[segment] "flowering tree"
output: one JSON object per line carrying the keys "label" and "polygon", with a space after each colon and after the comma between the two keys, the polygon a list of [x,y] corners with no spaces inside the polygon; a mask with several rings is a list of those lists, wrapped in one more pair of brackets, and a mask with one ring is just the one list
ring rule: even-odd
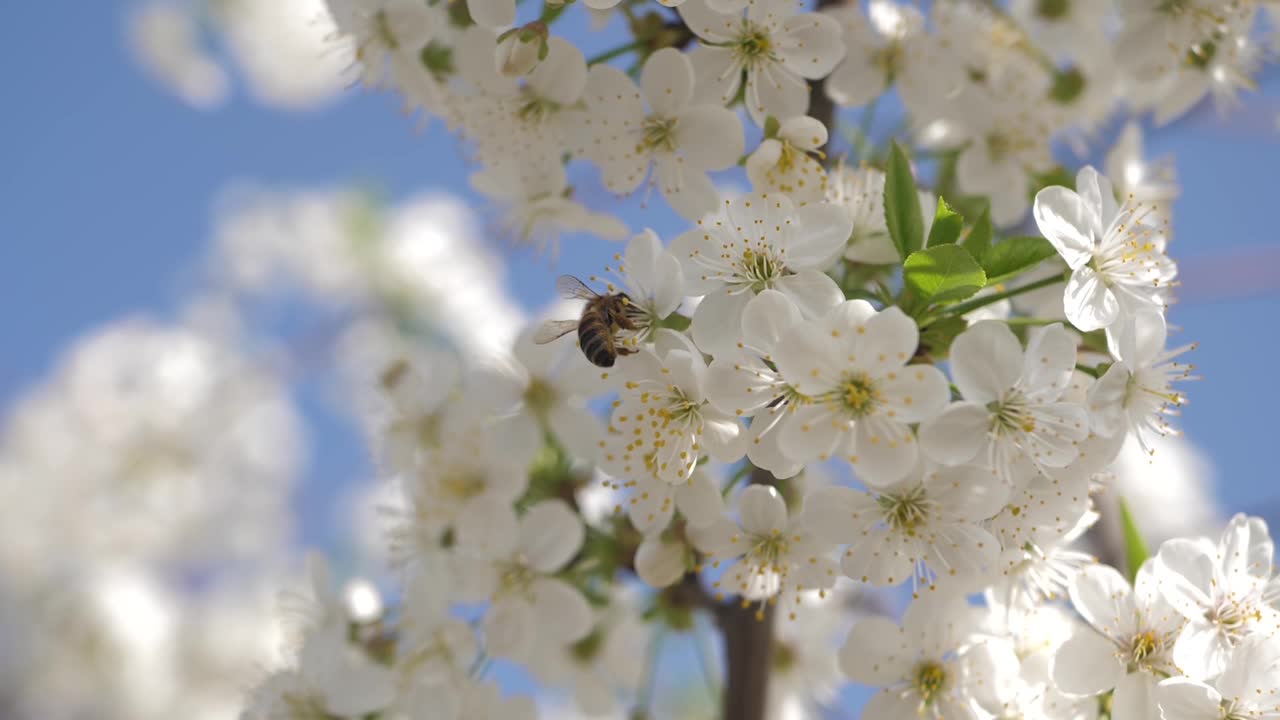
{"label": "flowering tree", "polygon": [[[415,276],[415,262],[442,247],[412,231],[414,213],[449,214],[431,199],[381,218],[354,195],[287,209],[298,234],[270,247],[256,228],[278,224],[272,208],[243,207],[224,243],[223,277],[239,296],[270,287],[280,269],[299,287],[348,308],[374,308],[347,335],[367,395],[369,440],[396,497],[386,533],[401,586],[390,604],[341,597],[319,559],[293,653],[244,699],[246,720],[534,718],[534,700],[505,694],[488,671],[494,662],[518,663],[589,716],[659,717],[651,679],[663,635],[711,625],[723,640],[716,715],[731,720],[802,716],[830,703],[844,681],[877,689],[862,715],[870,719],[1209,720],[1280,717],[1280,588],[1266,525],[1239,514],[1215,538],[1171,538],[1150,552],[1110,473],[1126,441],[1151,451],[1185,401],[1181,383],[1193,378],[1166,321],[1179,273],[1167,250],[1176,184],[1143,158],[1138,124],[1128,124],[1102,172],[1060,151],[1092,152],[1103,125],[1177,118],[1210,94],[1226,110],[1262,64],[1258,16],[1277,7],[1260,0],[1048,0],[833,3],[786,0],[584,0],[585,8],[550,0],[328,0],[307,30],[365,84],[395,93],[436,132],[455,132],[475,167],[471,180],[511,239],[555,250],[565,233],[623,242],[608,278],[563,284],[577,298],[547,325],[490,307],[491,342],[469,342],[440,305],[469,300]],[[189,17],[160,4],[139,17],[137,46],[152,68],[195,104],[209,104],[221,93],[220,68],[191,44]],[[668,239],[583,200],[590,182],[620,196],[654,188],[688,229]],[[143,424],[174,454],[137,460],[192,465],[206,452],[240,453],[245,475],[276,472],[250,447],[261,431],[217,450],[183,440],[185,407]],[[261,66],[290,46],[256,41],[245,0],[211,3],[232,46]],[[625,20],[626,41],[590,59],[560,27],[573,12]],[[321,67],[292,86],[264,71],[263,94],[285,105],[339,87]],[[1104,504],[1121,519],[1123,553],[1088,541]],[[904,108],[895,140],[876,145],[867,132],[879,104]],[[447,253],[457,287],[484,285],[472,247]],[[203,405],[236,403],[236,393],[193,390],[191,358],[171,378]],[[901,585],[911,598],[899,621],[886,616],[872,600]],[[299,244],[330,243],[332,265],[290,264]],[[369,242],[349,247],[322,231],[341,223]],[[203,364],[231,362],[198,338],[187,339]],[[340,206],[343,222],[317,221]]]}

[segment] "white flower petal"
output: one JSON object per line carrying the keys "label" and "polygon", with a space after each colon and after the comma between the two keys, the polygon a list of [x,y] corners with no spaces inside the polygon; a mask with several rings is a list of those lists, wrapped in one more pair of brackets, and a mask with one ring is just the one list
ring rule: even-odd
{"label": "white flower petal", "polygon": [[731,293],[727,290],[719,290],[705,296],[694,312],[690,327],[690,333],[700,350],[717,358],[734,353],[740,340],[743,313],[752,296],[748,293]]}
{"label": "white flower petal", "polygon": [[640,85],[643,95],[653,112],[663,117],[674,117],[687,107],[693,95],[694,77],[693,67],[687,57],[676,48],[664,48],[652,54],[645,62],[641,72]]}
{"label": "white flower petal", "polygon": [[686,571],[684,549],[679,543],[665,541],[658,534],[644,539],[636,550],[635,561],[636,572],[645,583],[654,588],[667,587],[679,581]]}
{"label": "white flower petal", "polygon": [[917,563],[920,559],[916,542],[903,534],[872,528],[847,549],[841,560],[842,571],[852,579],[877,586],[890,586],[900,584],[914,575]]}
{"label": "white flower petal", "polygon": [[838,285],[827,275],[816,270],[802,270],[798,273],[780,278],[775,283],[776,289],[787,296],[800,310],[802,315],[811,319],[818,318],[843,301],[844,297]]}
{"label": "white flower petal", "polygon": [[966,400],[983,405],[999,399],[1004,392],[1016,384],[1022,374],[1023,356],[1022,347],[1005,322],[986,320],[974,324],[955,338],[950,349],[950,360],[954,381]]}
{"label": "white flower petal", "polygon": [[1040,190],[1035,197],[1033,215],[1040,230],[1073,270],[1083,266],[1092,259],[1094,248],[1092,211],[1076,192],[1061,186],[1052,186]]}
{"label": "white flower petal", "polygon": [[938,368],[926,364],[912,364],[876,380],[877,388],[881,397],[885,411],[892,411],[894,420],[907,423],[918,423],[932,418],[939,414],[946,405],[950,397],[950,389],[947,379]]}
{"label": "white flower petal", "polygon": [[[720,201],[719,191],[705,172],[686,167],[681,169],[681,157],[669,154],[657,157],[658,182],[669,205],[684,219],[694,222],[715,211]],[[674,182],[679,191],[671,191],[667,189]],[[679,176],[678,180],[673,179],[672,174],[678,172]]]}
{"label": "white flower petal", "polygon": [[930,458],[944,464],[955,465],[971,461],[987,445],[990,414],[983,405],[967,402],[956,402],[943,409],[936,417],[921,423],[918,432],[922,451]]}
{"label": "white flower petal", "polygon": [[528,658],[534,645],[537,633],[536,616],[532,606],[523,599],[515,597],[503,597],[490,604],[481,625],[484,636],[486,652],[492,656],[520,662]]}
{"label": "white flower petal", "polygon": [[900,422],[873,416],[855,422],[854,442],[850,450],[850,458],[857,477],[871,487],[885,487],[896,483],[905,477],[917,463],[918,450],[914,434],[908,426]]}
{"label": "white flower petal", "polygon": [[455,522],[455,531],[459,546],[473,549],[487,557],[495,558],[505,556],[518,546],[520,529],[514,510],[510,502],[496,496],[486,494],[472,499],[462,507]]}
{"label": "white flower petal", "polygon": [[1114,645],[1104,637],[1090,630],[1081,629],[1058,648],[1052,662],[1051,673],[1053,681],[1061,691],[1069,695],[1086,696],[1096,695],[1114,688],[1126,670],[1117,657]]}
{"label": "white flower petal", "polygon": [[785,68],[803,77],[814,79],[826,77],[844,57],[845,49],[841,36],[841,27],[835,19],[819,13],[804,13],[788,17],[783,24],[782,32],[777,39],[777,52]]}
{"label": "white flower petal", "polygon": [[687,0],[678,7],[679,14],[691,31],[701,39],[709,43],[724,43],[731,40],[734,32],[740,22],[740,16],[714,10],[708,6],[706,0]]}
{"label": "white flower petal", "polygon": [[785,331],[802,321],[800,310],[787,294],[767,288],[749,300],[742,314],[742,338],[745,346],[756,351],[769,355],[777,345]]}
{"label": "white flower petal", "polygon": [[717,462],[728,463],[737,462],[745,453],[745,430],[735,417],[717,410],[710,406],[704,406],[702,410],[703,424],[700,440],[707,453]]}
{"label": "white flower petal", "polygon": [[1156,679],[1144,672],[1133,672],[1122,677],[1117,684],[1112,698],[1111,707],[1113,717],[1137,720],[1160,720],[1160,713],[1155,697]]}
{"label": "white flower petal", "polygon": [[1219,720],[1222,695],[1212,687],[1203,683],[1180,677],[1166,680],[1156,686],[1155,699],[1160,709],[1164,720]]}
{"label": "white flower petal", "polygon": [[[710,103],[724,106],[736,97],[742,82],[742,65],[735,59],[732,48],[702,45],[687,54],[695,70],[695,103]],[[687,0],[681,7],[681,14],[694,32],[700,27],[714,35],[717,25],[723,30],[726,22],[730,31],[735,23],[732,17],[712,14],[717,20],[710,20],[698,26],[691,22],[687,9],[702,0]]]}
{"label": "white flower petal", "polygon": [[571,43],[557,36],[553,36],[548,39],[548,54],[534,69],[528,76],[528,84],[539,97],[563,105],[571,105],[579,99],[585,90],[588,70],[582,51]]}
{"label": "white flower petal", "polygon": [[739,511],[742,528],[753,535],[767,535],[785,530],[787,526],[787,511],[785,503],[775,488],[765,485],[751,485],[744,490],[739,498]]}
{"label": "white flower petal", "polygon": [[563,580],[551,578],[540,578],[532,584],[533,607],[537,630],[541,638],[559,645],[569,644],[578,641],[589,634],[592,626],[592,614],[590,606],[580,591]]}
{"label": "white flower petal", "polygon": [[835,453],[841,440],[852,428],[848,421],[835,415],[832,410],[823,405],[800,405],[779,429],[779,441],[785,454],[800,462],[808,462],[818,459],[827,459]]}
{"label": "white flower petal", "polygon": [[885,617],[870,617],[858,621],[851,629],[839,652],[839,662],[841,671],[854,682],[875,686],[889,685],[907,677],[915,660],[913,649],[899,626]]}
{"label": "white flower petal", "polygon": [[1225,668],[1232,655],[1232,646],[1226,636],[1213,624],[1198,619],[1186,624],[1178,635],[1173,652],[1173,661],[1184,675],[1197,679],[1206,679],[1218,676]]}
{"label": "white flower petal", "polygon": [[812,396],[820,395],[836,385],[845,367],[832,353],[831,332],[812,323],[801,323],[787,331],[773,353],[773,359],[783,378],[800,392]]}
{"label": "white flower petal", "polygon": [[805,114],[809,106],[808,86],[806,82],[778,62],[768,62],[747,73],[744,102],[751,118],[757,125],[763,126],[766,117],[771,115],[778,118],[785,118]]}
{"label": "white flower petal", "polygon": [[1113,638],[1123,638],[1132,634],[1136,626],[1136,609],[1134,604],[1133,591],[1128,582],[1116,569],[1103,565],[1092,565],[1081,570],[1070,585],[1069,592],[1072,603],[1081,616],[1096,629]]}
{"label": "white flower petal", "polygon": [[1025,354],[1022,384],[1029,398],[1036,401],[1053,401],[1058,399],[1068,386],[1075,371],[1077,355],[1077,338],[1058,323],[1036,328],[1030,333]]}
{"label": "white flower petal", "polygon": [[476,24],[488,28],[502,28],[514,24],[516,17],[516,5],[515,0],[472,0],[467,7],[470,16]]}
{"label": "white flower petal", "polygon": [[788,266],[794,268],[807,268],[824,269],[840,256],[853,230],[853,219],[843,207],[829,202],[813,202],[796,209],[796,216],[800,223],[801,231],[787,251]]}
{"label": "white flower petal", "polygon": [[581,520],[564,501],[556,499],[542,501],[530,507],[520,519],[519,547],[531,567],[545,573],[556,572],[569,562],[582,546],[585,533]]}
{"label": "white flower petal", "polygon": [[1068,320],[1078,329],[1084,332],[1089,332],[1111,326],[1121,314],[1117,297],[1093,268],[1086,266],[1074,271],[1068,281],[1064,294],[1064,311]]}
{"label": "white flower petal", "polygon": [[822,122],[809,116],[799,116],[784,120],[780,124],[778,136],[786,140],[794,146],[806,151],[814,151],[819,149],[828,142],[828,130]]}
{"label": "white flower petal", "polygon": [[724,515],[725,507],[720,487],[710,474],[703,472],[695,472],[688,483],[675,488],[676,507],[692,526],[707,526]]}
{"label": "white flower petal", "polygon": [[689,168],[711,171],[723,170],[736,164],[744,152],[744,134],[741,122],[734,112],[718,105],[704,104],[689,108],[680,114],[675,129],[675,141],[680,153],[684,157]]}
{"label": "white flower petal", "polygon": [[1160,572],[1161,581],[1160,586],[1166,600],[1189,620],[1199,620],[1212,608],[1215,591],[1215,560],[1200,543],[1188,539],[1174,538],[1162,544],[1156,557],[1156,566]]}
{"label": "white flower petal", "polygon": [[873,520],[868,512],[875,503],[868,495],[848,487],[836,486],[827,486],[816,489],[805,496],[803,507],[803,526],[821,540],[831,544],[841,544],[853,541]]}

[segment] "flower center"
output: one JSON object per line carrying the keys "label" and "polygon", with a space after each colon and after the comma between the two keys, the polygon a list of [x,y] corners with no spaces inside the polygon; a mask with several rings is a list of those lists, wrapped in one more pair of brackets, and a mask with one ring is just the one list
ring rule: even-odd
{"label": "flower center", "polygon": [[395,50],[399,48],[399,42],[392,30],[390,18],[384,10],[378,10],[373,17],[373,28],[376,38],[386,47],[391,50]]}
{"label": "flower center", "polygon": [[753,23],[747,22],[736,42],[736,52],[739,58],[746,62],[749,66],[772,55],[772,38],[766,29]]}
{"label": "flower center", "polygon": [[880,70],[886,78],[892,79],[896,73],[898,68],[902,66],[905,58],[905,50],[901,42],[894,40],[873,53],[871,59],[872,65]]}
{"label": "flower center", "polygon": [[656,151],[671,152],[675,150],[676,144],[674,136],[677,123],[676,118],[669,118],[656,115],[651,115],[642,122],[641,129],[641,138],[637,149],[637,153],[650,153]]}
{"label": "flower center", "polygon": [[745,280],[745,284],[755,293],[772,287],[774,282],[783,274],[784,268],[780,260],[767,252],[758,252],[748,248],[741,254],[739,275]]}
{"label": "flower center", "polygon": [[658,409],[657,413],[662,419],[664,427],[670,422],[698,422],[701,418],[700,405],[690,401],[682,389],[672,386],[669,390],[670,394],[667,399],[666,406]]}
{"label": "flower center", "polygon": [[498,594],[527,595],[530,587],[538,575],[529,568],[523,556],[518,555],[498,564]]}
{"label": "flower center", "polygon": [[1141,664],[1161,650],[1162,644],[1154,631],[1147,630],[1134,637],[1131,643],[1131,662],[1135,664]]}
{"label": "flower center", "polygon": [[787,553],[789,542],[787,536],[775,529],[769,534],[756,537],[756,543],[750,553],[750,564],[757,568],[759,572],[771,571],[781,573],[784,569],[780,561]]}
{"label": "flower center", "polygon": [[847,414],[855,419],[871,414],[875,409],[881,399],[879,391],[875,384],[864,372],[854,372],[846,375],[839,386],[838,392],[840,401]]}
{"label": "flower center", "polygon": [[945,690],[948,678],[946,671],[941,664],[930,661],[926,661],[917,666],[914,673],[914,687],[920,696],[924,705],[932,705]]}
{"label": "flower center", "polygon": [[1002,432],[1012,432],[1033,433],[1037,428],[1037,422],[1027,407],[1024,400],[1019,393],[1011,392],[1001,400],[993,401],[987,405],[987,409],[992,415],[989,431],[998,435]]}
{"label": "flower center", "polygon": [[1218,626],[1224,633],[1240,639],[1244,634],[1245,624],[1251,619],[1261,620],[1260,611],[1256,609],[1251,609],[1244,604],[1235,602],[1229,599],[1224,599],[1221,604],[1205,612],[1205,619]]}
{"label": "flower center", "polygon": [[929,520],[931,503],[927,500],[923,487],[916,486],[904,494],[896,495],[879,495],[877,501],[883,513],[885,522],[893,529],[914,537],[918,528]]}
{"label": "flower center", "polygon": [[462,501],[478,496],[484,492],[486,485],[484,477],[476,473],[470,471],[446,474],[440,481],[440,486],[449,497]]}
{"label": "flower center", "polygon": [[524,401],[528,408],[536,414],[542,415],[553,406],[556,396],[554,389],[546,383],[538,379],[533,379],[524,394]]}

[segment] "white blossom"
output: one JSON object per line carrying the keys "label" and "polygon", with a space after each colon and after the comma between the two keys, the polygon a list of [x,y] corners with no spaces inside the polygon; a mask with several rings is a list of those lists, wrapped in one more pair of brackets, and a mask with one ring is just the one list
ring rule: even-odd
{"label": "white blossom", "polygon": [[1013,464],[1023,458],[1040,468],[1062,468],[1079,456],[1078,444],[1088,436],[1090,418],[1082,406],[1061,400],[1075,370],[1076,342],[1058,323],[1033,330],[1025,352],[1008,326],[996,320],[978,322],[955,339],[950,350],[953,379],[965,400],[951,404],[934,419],[924,421],[919,431],[924,454],[942,463],[957,464],[977,459],[991,465],[1002,478],[1013,478]]}
{"label": "white blossom", "polygon": [[744,143],[741,123],[733,111],[694,97],[694,70],[688,57],[674,48],[665,48],[648,57],[641,72],[639,88],[624,72],[607,65],[595,65],[588,75],[585,97],[587,110],[579,119],[581,125],[575,141],[576,152],[600,166],[605,187],[614,193],[627,194],[640,187],[653,166],[652,181],[679,214],[693,221],[716,209],[720,196],[706,173],[731,167],[743,153]]}
{"label": "white blossom", "polygon": [[1060,253],[1073,273],[1063,294],[1067,319],[1077,328],[1085,332],[1106,328],[1112,337],[1125,328],[1139,310],[1149,308],[1162,312],[1169,301],[1167,294],[1177,268],[1164,252],[1165,241],[1159,230],[1145,223],[1144,216],[1151,209],[1140,201],[1127,198],[1123,204],[1117,204],[1110,181],[1087,165],[1077,176],[1077,192],[1058,186],[1047,187],[1036,195],[1034,215],[1040,230]]}
{"label": "white blossom", "polygon": [[737,8],[719,11],[705,0],[687,0],[678,6],[681,17],[702,45],[690,55],[696,75],[696,93],[707,100],[727,104],[744,88],[745,108],[753,120],[762,127],[767,116],[783,119],[806,114],[809,105],[807,79],[814,80],[827,76],[844,55],[838,23],[825,15],[798,12],[803,6],[795,0],[747,0],[745,13],[737,13]]}
{"label": "white blossom", "polygon": [[[794,594],[798,606],[802,590],[829,590],[836,582],[836,564],[828,555],[830,547],[810,532],[803,516],[789,516],[786,504],[775,488],[761,485],[751,485],[738,497],[738,521],[724,517],[714,524],[698,529],[693,537],[694,544],[711,558],[715,568],[723,567],[721,576],[712,583],[712,589],[721,597],[728,594],[740,595],[744,601],[762,601],[786,594]],[[757,617],[763,617],[762,604]]]}
{"label": "white blossom", "polygon": [[822,202],[797,208],[785,195],[755,193],[725,202],[719,212],[699,220],[697,227],[673,239],[671,250],[683,266],[686,292],[704,295],[693,316],[690,331],[699,348],[717,357],[735,348],[743,310],[753,295],[769,288],[785,293],[808,318],[819,317],[844,297],[835,282],[821,271],[837,256],[849,234],[849,225],[838,208]]}

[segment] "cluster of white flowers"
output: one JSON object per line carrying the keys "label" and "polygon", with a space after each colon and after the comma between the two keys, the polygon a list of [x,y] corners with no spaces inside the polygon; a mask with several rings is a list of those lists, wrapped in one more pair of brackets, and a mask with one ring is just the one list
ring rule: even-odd
{"label": "cluster of white flowers", "polygon": [[[819,200],[833,181],[812,155],[828,142],[828,128],[810,116],[810,83],[821,80],[826,95],[840,107],[871,107],[896,89],[917,142],[947,157],[959,193],[990,196],[993,221],[1005,227],[1024,219],[1032,191],[1055,166],[1050,147],[1059,139],[1085,151],[1117,112],[1152,113],[1160,125],[1182,116],[1209,94],[1224,109],[1236,104],[1239,91],[1252,89],[1267,52],[1257,36],[1266,2],[1255,0],[1010,2],[933,2],[928,12],[890,0],[808,9],[795,0],[690,0],[640,12],[636,2],[587,2],[598,26],[615,14],[626,16],[634,42],[590,60],[572,42],[553,33],[565,4],[547,3],[531,16],[507,0],[473,2],[465,10],[422,0],[291,0],[286,3],[238,0],[215,3],[211,16],[262,96],[287,107],[315,102],[354,78],[399,92],[408,107],[442,119],[474,148],[474,187],[499,205],[512,235],[545,244],[564,232],[585,232],[612,239],[626,237],[622,221],[576,201],[565,160],[583,160],[597,167],[604,187],[617,195],[655,184],[674,210],[692,221],[716,207],[717,193],[707,173],[727,170],[747,154],[753,185],[791,194],[798,204]],[[139,14],[135,44],[148,67],[194,104],[209,104],[225,93],[226,78],[197,40],[196,10],[169,0],[151,0]],[[766,130],[756,149],[744,146],[744,121]],[[629,75],[608,62],[615,57],[635,57]],[[1159,185],[1127,172],[1122,185]]]}
{"label": "cluster of white flowers", "polygon": [[[519,662],[591,716],[652,712],[653,637],[708,612],[729,635],[743,613],[779,644],[760,711],[777,717],[830,700],[843,678],[881,689],[864,712],[867,719],[1228,720],[1280,717],[1280,585],[1265,524],[1239,515],[1218,540],[1171,538],[1148,558],[1115,476],[1124,446],[1148,455],[1169,435],[1193,369],[1168,342],[1178,269],[1167,253],[1173,172],[1144,158],[1139,125],[1127,124],[1105,161],[1114,181],[1086,164],[1074,178],[1054,159],[1059,143],[1090,155],[1113,118],[1174,120],[1208,94],[1227,107],[1259,71],[1262,0],[933,1],[927,11],[888,0],[811,8],[796,0],[585,0],[596,20],[625,19],[630,41],[591,59],[558,30],[571,5],[500,0],[328,0],[329,46],[366,85],[396,91],[411,111],[442,121],[468,149],[472,188],[494,204],[502,230],[519,240],[554,249],[566,232],[623,241],[633,229],[574,187],[589,177],[617,196],[655,187],[688,228],[666,239],[647,229],[631,237],[593,296],[578,287],[580,324],[530,325],[507,302],[477,246],[424,231],[449,205],[425,199],[396,212],[384,230],[356,197],[251,203],[225,229],[221,269],[236,294],[290,280],[338,304],[429,312],[456,352],[395,336],[397,322],[361,326],[348,342],[377,401],[365,427],[392,492],[387,537],[403,590],[387,609],[375,595],[345,604],[320,565],[294,654],[247,698],[245,720],[362,719],[403,720],[535,717],[534,699],[505,696],[488,671],[492,662]],[[217,69],[190,48],[192,29],[171,17],[152,17],[144,27],[144,54],[193,102],[207,101]],[[849,594],[908,585],[912,600],[901,621],[861,618],[835,653]],[[917,166],[897,143],[863,153],[876,105],[894,91]],[[1093,557],[1085,536],[1105,512],[1120,517],[1130,578]],[[730,172],[745,174],[749,192],[724,193],[715,182]],[[862,106],[864,127],[845,134],[838,113]],[[852,134],[858,158],[835,158],[833,148]],[[729,641],[727,664],[766,660],[736,655]]]}
{"label": "cluster of white flowers", "polygon": [[245,686],[257,676],[255,666],[274,661],[279,642],[273,597],[285,565],[283,552],[291,541],[287,507],[302,457],[300,421],[277,379],[234,348],[234,339],[192,327],[135,319],[108,326],[74,345],[49,379],[17,400],[6,419],[0,437],[0,633],[6,657],[0,666],[0,714],[13,718],[159,720],[175,717],[222,720],[236,713]]}

